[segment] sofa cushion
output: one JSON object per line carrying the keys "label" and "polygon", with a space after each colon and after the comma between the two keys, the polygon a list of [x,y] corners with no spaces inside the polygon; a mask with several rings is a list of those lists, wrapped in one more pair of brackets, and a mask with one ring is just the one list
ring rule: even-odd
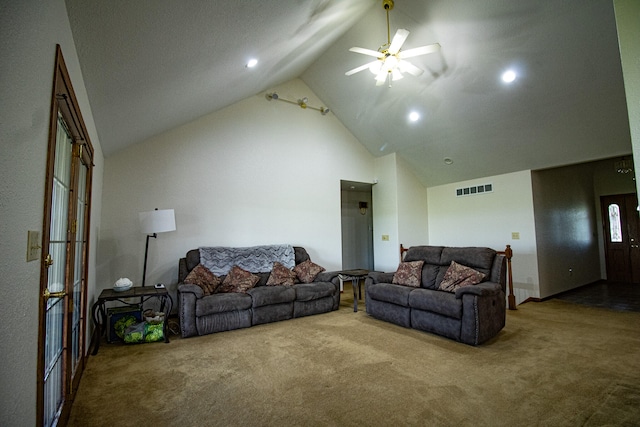
{"label": "sofa cushion", "polygon": [[190,271],[194,269],[199,263],[200,265],[200,254],[198,249],[192,249],[187,252],[185,259],[187,270]]}
{"label": "sofa cushion", "polygon": [[321,272],[325,271],[324,268],[314,263],[310,260],[307,260],[299,264],[294,267],[293,270],[296,274],[301,283],[309,283],[313,282],[316,276]]}
{"label": "sofa cushion", "polygon": [[455,297],[455,294],[441,291],[421,288],[413,290],[409,295],[409,304],[411,308],[435,313],[458,319],[461,319],[462,315],[462,300]]}
{"label": "sofa cushion", "polygon": [[233,266],[218,289],[218,292],[227,293],[233,292],[240,293],[245,293],[256,285],[260,279],[260,277],[249,272],[237,266]]}
{"label": "sofa cushion", "polygon": [[401,262],[396,272],[393,276],[392,283],[395,284],[414,287],[420,287],[421,281],[421,277],[422,269],[424,262],[422,259],[417,261],[405,262]]}
{"label": "sofa cushion", "polygon": [[443,249],[440,261],[440,266],[449,266],[452,261],[472,268],[488,276],[490,273],[496,255],[496,251],[490,248],[476,247],[448,247]]}
{"label": "sofa cushion", "polygon": [[455,262],[456,261],[451,261],[450,267],[447,270],[442,281],[439,286],[440,291],[454,292],[461,287],[474,285],[480,283],[485,276],[485,274],[468,267]]}
{"label": "sofa cushion", "polygon": [[248,294],[240,293],[218,293],[213,295],[207,296],[200,299],[196,300],[196,317],[204,316],[217,313],[250,309],[252,304],[252,298]]}
{"label": "sofa cushion", "polygon": [[263,286],[261,287],[256,287],[249,290],[246,292],[252,297],[253,301],[252,306],[255,308],[269,305],[289,302],[293,302],[295,300],[296,294],[295,290],[290,286]]}
{"label": "sofa cushion", "polygon": [[184,280],[184,284],[190,284],[199,286],[202,289],[205,296],[214,294],[222,282],[220,278],[214,274],[201,264],[199,264],[194,268],[193,268]]}
{"label": "sofa cushion", "polygon": [[294,285],[296,277],[296,273],[289,269],[279,262],[274,262],[273,267],[266,284],[268,286],[281,285],[290,286]]}
{"label": "sofa cushion", "polygon": [[385,283],[379,283],[377,284],[371,284],[366,287],[365,293],[369,298],[380,301],[387,302],[406,307],[408,307],[408,301],[410,292],[416,289],[411,287]]}
{"label": "sofa cushion", "polygon": [[407,262],[410,261],[423,260],[427,264],[439,264],[442,254],[444,247],[440,246],[415,246],[408,249],[403,260]]}
{"label": "sofa cushion", "polygon": [[328,282],[316,282],[312,283],[302,283],[294,285],[294,287],[296,294],[296,301],[310,301],[315,300],[326,297],[331,296],[336,292],[336,288],[332,283]]}

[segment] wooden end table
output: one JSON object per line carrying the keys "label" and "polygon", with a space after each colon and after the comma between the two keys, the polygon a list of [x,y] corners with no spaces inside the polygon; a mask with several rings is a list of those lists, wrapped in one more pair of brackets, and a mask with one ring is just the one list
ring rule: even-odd
{"label": "wooden end table", "polygon": [[369,270],[361,269],[355,269],[351,270],[338,271],[338,276],[341,283],[342,288],[345,281],[351,281],[354,295],[354,312],[358,312],[357,303],[358,305],[358,300],[361,296],[361,287],[360,280],[364,278],[369,274]]}

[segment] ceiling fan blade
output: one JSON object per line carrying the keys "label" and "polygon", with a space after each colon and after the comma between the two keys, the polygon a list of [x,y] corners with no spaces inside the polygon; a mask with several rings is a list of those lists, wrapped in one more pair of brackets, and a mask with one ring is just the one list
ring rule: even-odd
{"label": "ceiling fan blade", "polygon": [[412,75],[414,76],[418,76],[422,74],[423,74],[424,70],[423,70],[409,62],[404,60],[400,60],[398,64],[398,68],[403,72],[407,72]]}
{"label": "ceiling fan blade", "polygon": [[395,55],[400,49],[402,45],[405,41],[409,34],[409,31],[405,29],[398,29],[392,40],[388,50],[389,54]]}
{"label": "ceiling fan blade", "polygon": [[432,53],[438,51],[441,47],[439,43],[432,44],[416,48],[413,48],[399,53],[398,56],[400,59],[404,59],[421,55]]}
{"label": "ceiling fan blade", "polygon": [[369,49],[357,47],[353,47],[349,49],[349,51],[371,56],[378,58],[382,58],[384,55],[380,52]]}
{"label": "ceiling fan blade", "polygon": [[377,63],[379,61],[377,60],[365,64],[361,66],[355,68],[346,72],[345,75],[350,76],[354,74],[369,68],[372,65]]}

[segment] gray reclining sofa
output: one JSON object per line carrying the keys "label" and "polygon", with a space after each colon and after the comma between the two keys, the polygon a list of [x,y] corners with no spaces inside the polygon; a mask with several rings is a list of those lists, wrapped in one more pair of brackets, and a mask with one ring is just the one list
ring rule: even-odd
{"label": "gray reclining sofa", "polygon": [[[194,249],[187,252],[186,256],[179,260],[178,304],[181,333],[182,337],[187,337],[249,327],[255,325],[327,312],[338,309],[340,297],[338,275],[334,272],[320,272],[311,283],[297,283],[292,286],[266,286],[270,272],[254,272],[260,279],[256,286],[245,293],[216,293],[205,296],[202,288],[196,285],[183,283],[186,277],[201,262],[199,249]],[[295,254],[295,266],[311,259],[303,247],[293,247]]]}
{"label": "gray reclining sofa", "polygon": [[[506,257],[489,248],[425,246],[417,246],[407,249],[403,262],[423,261],[420,284],[416,287],[392,284],[394,273],[371,272],[365,282],[365,300],[367,313],[373,317],[403,326],[438,334],[471,345],[478,345],[496,336],[505,325],[506,311],[505,289],[506,285]],[[482,282],[474,285],[461,287],[452,292],[438,289],[452,261],[478,271],[486,275]]]}

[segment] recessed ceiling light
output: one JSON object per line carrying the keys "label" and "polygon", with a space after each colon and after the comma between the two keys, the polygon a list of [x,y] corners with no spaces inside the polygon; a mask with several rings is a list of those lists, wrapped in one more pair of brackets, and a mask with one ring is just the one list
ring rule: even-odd
{"label": "recessed ceiling light", "polygon": [[247,68],[252,68],[256,66],[258,62],[258,60],[254,58],[255,59],[250,59],[246,65]]}
{"label": "recessed ceiling light", "polygon": [[444,158],[444,162],[446,165],[450,165],[453,164],[453,160],[450,158]]}
{"label": "recessed ceiling light", "polygon": [[420,119],[420,115],[418,112],[414,111],[412,111],[409,115],[409,120],[413,122],[414,122]]}
{"label": "recessed ceiling light", "polygon": [[509,83],[513,82],[516,78],[517,77],[516,73],[512,70],[506,70],[502,75],[502,79],[505,83]]}

